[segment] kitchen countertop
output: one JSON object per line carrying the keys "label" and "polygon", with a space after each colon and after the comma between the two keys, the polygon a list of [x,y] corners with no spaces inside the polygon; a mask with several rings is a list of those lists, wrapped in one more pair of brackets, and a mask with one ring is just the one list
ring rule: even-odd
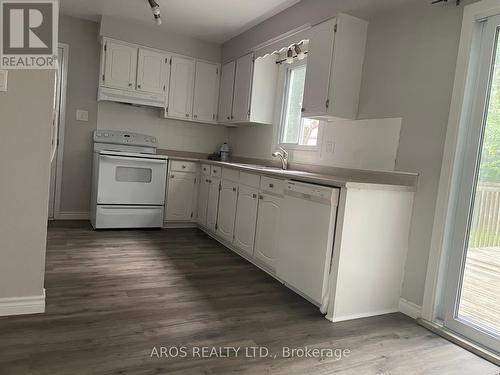
{"label": "kitchen countertop", "polygon": [[327,186],[345,188],[384,189],[394,190],[415,191],[417,184],[418,174],[402,172],[378,171],[372,171],[355,169],[322,167],[315,166],[315,169],[322,169],[319,173],[315,171],[296,170],[292,167],[289,171],[274,167],[268,167],[259,163],[253,164],[237,160],[233,162],[225,162],[208,160],[204,154],[184,154],[177,151],[159,150],[159,153],[167,155],[172,160],[180,160],[197,162],[229,168],[238,169],[242,171],[256,173],[277,178],[288,179]]}

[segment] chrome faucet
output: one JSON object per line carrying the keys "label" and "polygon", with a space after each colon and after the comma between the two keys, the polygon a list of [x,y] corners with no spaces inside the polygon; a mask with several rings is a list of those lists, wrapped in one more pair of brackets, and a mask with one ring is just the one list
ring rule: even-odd
{"label": "chrome faucet", "polygon": [[272,153],[273,158],[274,157],[278,157],[281,159],[282,167],[283,170],[287,170],[288,166],[288,158],[289,154],[286,150],[281,147],[280,146],[281,153],[280,151],[276,151]]}

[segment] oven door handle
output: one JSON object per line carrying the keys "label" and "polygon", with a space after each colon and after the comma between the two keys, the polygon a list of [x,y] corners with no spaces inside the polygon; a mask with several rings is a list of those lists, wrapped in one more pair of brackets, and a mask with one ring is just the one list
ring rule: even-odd
{"label": "oven door handle", "polygon": [[104,155],[102,154],[98,156],[102,159],[107,159],[120,161],[121,160],[139,161],[143,161],[149,163],[162,164],[166,164],[166,160],[164,159],[157,159],[144,157],[144,158],[140,157],[120,156]]}

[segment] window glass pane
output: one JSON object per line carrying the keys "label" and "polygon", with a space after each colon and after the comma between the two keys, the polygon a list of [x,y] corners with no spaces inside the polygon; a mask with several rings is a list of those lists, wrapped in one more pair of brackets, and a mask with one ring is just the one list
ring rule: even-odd
{"label": "window glass pane", "polygon": [[282,136],[282,143],[298,143],[299,139],[301,123],[301,112],[305,80],[306,66],[305,65],[292,69],[289,74],[289,78],[288,82],[285,109],[284,125]]}
{"label": "window glass pane", "polygon": [[152,179],[152,169],[148,168],[143,168],[125,167],[117,166],[115,173],[115,180],[118,182],[132,182],[147,183],[151,183]]}
{"label": "window glass pane", "polygon": [[302,128],[300,140],[300,145],[312,146],[316,146],[318,143],[319,120],[309,119],[304,118],[302,121]]}

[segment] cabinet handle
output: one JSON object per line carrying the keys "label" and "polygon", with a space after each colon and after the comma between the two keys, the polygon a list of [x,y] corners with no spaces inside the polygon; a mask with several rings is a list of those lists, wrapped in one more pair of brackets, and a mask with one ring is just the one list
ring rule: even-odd
{"label": "cabinet handle", "polygon": [[301,110],[302,113],[305,112],[306,108],[305,110],[305,107],[302,107]]}
{"label": "cabinet handle", "polygon": [[185,117],[189,118],[187,117],[191,116],[189,114],[185,114]]}
{"label": "cabinet handle", "polygon": [[210,180],[206,179],[206,183],[209,183],[209,181]]}
{"label": "cabinet handle", "polygon": [[137,86],[140,90],[141,86],[139,83]]}
{"label": "cabinet handle", "polygon": [[197,115],[192,115],[194,116],[192,117],[196,119],[197,117]]}
{"label": "cabinet handle", "polygon": [[128,86],[131,87],[132,87],[132,83],[129,83]]}
{"label": "cabinet handle", "polygon": [[231,119],[234,119],[234,116],[231,116]]}
{"label": "cabinet handle", "polygon": [[263,195],[259,195],[259,199],[262,200],[263,200],[264,196],[263,198]]}
{"label": "cabinet handle", "polygon": [[269,188],[274,188],[274,184],[272,183],[270,183],[269,186]]}
{"label": "cabinet handle", "polygon": [[186,167],[186,165],[182,165],[182,169],[185,169]]}
{"label": "cabinet handle", "polygon": [[254,199],[257,198],[257,194],[252,194],[252,196]]}
{"label": "cabinet handle", "polygon": [[174,175],[172,173],[171,178],[174,178]]}
{"label": "cabinet handle", "polygon": [[237,188],[236,190],[236,187],[234,187],[232,188],[233,192],[236,192]]}
{"label": "cabinet handle", "polygon": [[230,116],[229,117],[228,115],[227,120],[230,120]]}

